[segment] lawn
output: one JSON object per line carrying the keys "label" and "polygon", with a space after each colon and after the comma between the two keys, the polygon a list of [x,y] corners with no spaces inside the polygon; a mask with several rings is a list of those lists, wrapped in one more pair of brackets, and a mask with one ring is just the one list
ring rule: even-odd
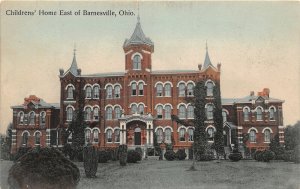
{"label": "lawn", "polygon": [[[192,163],[191,161],[170,161],[144,160],[136,164],[129,164],[125,167],[121,167],[118,162],[111,162],[98,165],[97,178],[90,179],[85,177],[84,171],[82,163],[76,163],[80,169],[81,177],[78,189],[112,189],[116,188],[129,189],[137,189],[141,188],[150,189],[154,189],[158,188],[165,189],[199,188],[208,189],[212,188],[215,189],[238,189],[242,188],[265,189],[269,188],[276,189],[300,189],[300,165],[292,163],[286,162],[275,161],[268,163],[245,160],[237,162],[231,162],[223,159],[220,164],[213,161],[209,162],[196,162],[197,171],[187,171]],[[7,173],[12,163],[8,161],[1,161],[1,188],[4,189],[8,188],[6,183]]]}

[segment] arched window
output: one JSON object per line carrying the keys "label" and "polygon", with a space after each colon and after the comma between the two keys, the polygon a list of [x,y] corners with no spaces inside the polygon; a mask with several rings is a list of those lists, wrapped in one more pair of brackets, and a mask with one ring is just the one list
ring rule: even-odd
{"label": "arched window", "polygon": [[244,108],[243,112],[244,120],[245,121],[249,121],[249,114],[250,112],[248,108]]}
{"label": "arched window", "polygon": [[99,134],[98,130],[94,130],[93,133],[93,141],[94,143],[98,143],[99,141]]}
{"label": "arched window", "polygon": [[139,83],[138,87],[139,85],[139,96],[142,96],[144,94],[143,91],[143,86],[144,84],[143,83]]}
{"label": "arched window", "polygon": [[194,131],[192,128],[189,128],[188,131],[188,137],[189,135],[188,141],[193,141]]}
{"label": "arched window", "polygon": [[89,107],[85,109],[85,119],[86,121],[90,121],[91,119],[91,108]]}
{"label": "arched window", "polygon": [[87,86],[85,90],[86,98],[91,98],[92,94],[92,88],[89,86]]}
{"label": "arched window", "polygon": [[111,120],[112,118],[112,110],[113,112],[112,107],[108,107],[106,110],[106,120]]}
{"label": "arched window", "polygon": [[108,86],[106,89],[107,97],[107,99],[111,99],[113,97],[112,94],[112,86]]}
{"label": "arched window", "polygon": [[23,124],[24,122],[24,112],[19,112],[19,124]]}
{"label": "arched window", "polygon": [[120,129],[116,129],[114,132],[115,138],[115,142],[118,143],[120,142]]}
{"label": "arched window", "polygon": [[260,107],[258,107],[256,111],[256,119],[258,120],[262,120],[262,108]]}
{"label": "arched window", "polygon": [[165,142],[167,143],[171,143],[171,129],[170,128],[166,128],[165,131]]}
{"label": "arched window", "polygon": [[207,130],[208,138],[211,142],[212,141],[214,137],[214,129],[211,127],[210,126]]}
{"label": "arched window", "polygon": [[40,113],[40,124],[44,125],[46,121],[46,113],[44,111]]}
{"label": "arched window", "polygon": [[120,86],[116,85],[118,86],[115,86],[114,90],[114,94],[115,98],[120,98]]}
{"label": "arched window", "polygon": [[70,107],[68,107],[67,110],[67,121],[72,121],[73,117],[73,109]]}
{"label": "arched window", "polygon": [[98,121],[99,119],[99,108],[95,107],[97,108],[94,108],[93,113],[94,120]]}
{"label": "arched window", "polygon": [[165,87],[165,96],[170,97],[171,95],[171,85],[170,84],[166,84]]}
{"label": "arched window", "polygon": [[270,142],[271,140],[271,133],[269,129],[266,129],[264,132],[264,141],[266,142]]}
{"label": "arched window", "polygon": [[158,105],[156,111],[157,109],[157,117],[158,119],[162,119],[163,117],[163,108],[160,104],[159,107]]}
{"label": "arched window", "polygon": [[181,141],[185,141],[185,129],[183,128],[182,127],[179,131],[179,140]]}
{"label": "arched window", "polygon": [[140,70],[141,68],[141,57],[139,55],[135,55],[133,58],[133,69],[136,70]]}
{"label": "arched window", "polygon": [[226,122],[227,120],[227,115],[226,111],[222,111],[223,122]]}
{"label": "arched window", "polygon": [[40,145],[40,134],[38,131],[35,135],[35,143],[36,145]]}
{"label": "arched window", "polygon": [[250,133],[250,142],[256,142],[256,134],[255,130],[251,130]]}
{"label": "arched window", "polygon": [[194,117],[194,107],[191,105],[189,105],[187,111],[187,118],[189,119],[193,119]]}
{"label": "arched window", "polygon": [[213,105],[212,104],[208,104],[206,108],[206,115],[208,120],[211,119],[213,119]]}
{"label": "arched window", "polygon": [[207,96],[213,96],[213,89],[214,85],[210,80],[209,83],[208,81],[206,85],[207,89]]}
{"label": "arched window", "polygon": [[185,119],[186,117],[186,107],[184,105],[180,105],[179,108],[179,118],[181,119]]}
{"label": "arched window", "polygon": [[271,120],[275,120],[275,108],[273,107],[272,106],[269,110],[269,119]]}
{"label": "arched window", "polygon": [[171,106],[170,105],[166,105],[165,108],[165,119],[171,119]]}
{"label": "arched window", "polygon": [[86,131],[85,129],[85,141],[86,143],[90,143],[91,141],[90,140],[91,136],[91,132],[88,128]]}
{"label": "arched window", "polygon": [[112,130],[110,129],[109,128],[106,132],[107,142],[112,142]]}
{"label": "arched window", "polygon": [[187,86],[187,96],[193,96],[194,94],[194,90],[193,92],[194,85],[191,83],[190,82]]}
{"label": "arched window", "polygon": [[67,89],[67,99],[73,99],[74,98],[73,93],[73,87],[71,86],[70,85]]}
{"label": "arched window", "polygon": [[35,124],[35,113],[33,112],[32,111],[29,115],[29,121],[30,119],[29,124]]}
{"label": "arched window", "polygon": [[179,97],[184,97],[185,95],[185,84],[181,83],[180,85],[179,83]]}
{"label": "arched window", "polygon": [[98,99],[99,97],[99,87],[97,86],[96,85],[93,89],[93,98]]}
{"label": "arched window", "polygon": [[131,113],[133,114],[137,113],[137,105],[136,104],[132,104],[131,109]]}
{"label": "arched window", "polygon": [[145,105],[141,104],[138,106],[138,110],[139,114],[144,114],[144,106]]}
{"label": "arched window", "polygon": [[28,140],[28,138],[29,136],[27,132],[24,132],[23,135],[22,140],[22,144],[26,146],[27,146]]}
{"label": "arched window", "polygon": [[118,119],[121,117],[121,111],[120,107],[116,106],[118,107],[115,107],[115,118]]}
{"label": "arched window", "polygon": [[136,83],[132,83],[131,88],[131,94],[132,96],[136,96],[137,95],[136,91],[137,89],[137,84]]}
{"label": "arched window", "polygon": [[157,138],[157,143],[162,143],[163,139],[163,130],[160,128],[158,128],[156,132]]}
{"label": "arched window", "polygon": [[156,88],[157,90],[157,96],[163,96],[163,88],[162,84],[157,84]]}

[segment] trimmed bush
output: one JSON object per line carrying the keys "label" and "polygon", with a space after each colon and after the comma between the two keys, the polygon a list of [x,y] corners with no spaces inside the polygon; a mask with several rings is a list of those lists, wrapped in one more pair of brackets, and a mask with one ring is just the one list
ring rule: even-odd
{"label": "trimmed bush", "polygon": [[236,162],[242,159],[242,154],[238,152],[236,153],[232,153],[229,155],[229,159],[232,161]]}
{"label": "trimmed bush", "polygon": [[127,153],[127,162],[130,163],[137,163],[137,161],[140,161],[141,157],[140,153],[138,151],[134,150],[129,150]]}
{"label": "trimmed bush", "polygon": [[14,157],[14,161],[16,161],[24,155],[29,151],[32,149],[29,147],[20,147]]}
{"label": "trimmed bush", "polygon": [[127,162],[127,145],[120,145],[119,148],[119,161],[121,166],[126,166]]}
{"label": "trimmed bush", "polygon": [[138,161],[141,161],[142,159],[143,153],[141,148],[140,147],[136,147],[136,149],[135,149],[140,155],[140,157]]}
{"label": "trimmed bush", "polygon": [[269,150],[267,150],[262,153],[262,158],[264,162],[269,162],[269,161],[274,159],[275,157],[275,153]]}
{"label": "trimmed bush", "polygon": [[174,151],[172,150],[167,150],[165,154],[164,155],[165,159],[170,160],[168,161],[173,161],[176,157],[176,155]]}
{"label": "trimmed bush", "polygon": [[148,148],[147,151],[147,155],[149,156],[162,156],[162,151],[160,147],[155,147],[155,155],[154,154],[154,148]]}
{"label": "trimmed bush", "polygon": [[107,163],[110,159],[110,153],[108,151],[104,150],[100,150],[99,152],[98,150],[98,162],[101,163]]}
{"label": "trimmed bush", "polygon": [[179,160],[184,160],[187,156],[187,155],[184,149],[179,149],[176,153],[176,158]]}
{"label": "trimmed bush", "polygon": [[34,148],[24,155],[18,159],[17,163],[12,166],[9,171],[8,182],[10,188],[24,188],[39,189],[43,188],[52,189],[75,189],[78,183],[80,178],[80,174],[79,170],[75,164],[69,160],[59,151],[53,148]]}
{"label": "trimmed bush", "polygon": [[84,165],[85,173],[88,178],[96,177],[96,175],[98,164],[98,156],[96,148],[90,144],[88,144],[88,145],[84,147],[83,152]]}

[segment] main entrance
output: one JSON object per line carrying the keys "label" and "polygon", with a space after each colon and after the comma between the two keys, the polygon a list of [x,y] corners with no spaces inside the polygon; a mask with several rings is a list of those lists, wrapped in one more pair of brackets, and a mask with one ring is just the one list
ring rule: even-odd
{"label": "main entrance", "polygon": [[134,144],[137,145],[141,145],[141,130],[138,126],[136,129],[135,127],[134,136]]}
{"label": "main entrance", "polygon": [[140,121],[134,121],[127,123],[126,127],[127,143],[128,146],[137,146],[144,145],[147,143],[146,138],[146,125],[144,122]]}

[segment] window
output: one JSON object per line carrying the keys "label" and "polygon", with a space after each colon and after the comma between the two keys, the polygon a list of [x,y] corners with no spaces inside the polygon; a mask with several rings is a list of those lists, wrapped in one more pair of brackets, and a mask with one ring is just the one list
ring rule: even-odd
{"label": "window", "polygon": [[30,120],[29,124],[35,124],[35,113],[33,112],[32,111],[29,115],[29,120]]}
{"label": "window", "polygon": [[19,124],[23,124],[24,122],[24,112],[20,112],[19,115]]}
{"label": "window", "polygon": [[157,143],[162,143],[163,139],[163,130],[160,128],[158,128],[156,132],[157,138]]}
{"label": "window", "polygon": [[141,57],[139,55],[135,55],[133,58],[133,69],[136,70],[140,70],[141,68]]}
{"label": "window", "polygon": [[243,113],[244,119],[244,121],[249,121],[249,112],[250,112],[248,108],[249,107],[245,108],[244,109]]}
{"label": "window", "polygon": [[115,142],[118,143],[120,142],[120,129],[116,129],[114,132],[115,136]]}
{"label": "window", "polygon": [[137,95],[136,91],[137,87],[136,83],[132,83],[131,88],[132,93],[131,94],[132,96],[136,96]]}
{"label": "window", "polygon": [[45,124],[46,120],[46,113],[45,112],[41,112],[40,115],[40,124]]}
{"label": "window", "polygon": [[210,80],[209,83],[208,81],[206,85],[207,89],[207,96],[213,96],[213,89],[214,85]]}
{"label": "window", "polygon": [[85,90],[86,94],[86,98],[91,98],[92,94],[92,90],[90,86],[86,87],[86,92]]}
{"label": "window", "polygon": [[163,88],[162,84],[158,84],[156,88],[157,88],[157,96],[163,96]]}
{"label": "window", "polygon": [[179,131],[179,140],[181,141],[185,141],[185,129],[183,128],[182,127]]}
{"label": "window", "polygon": [[250,142],[256,142],[256,134],[255,130],[251,130],[250,133]]}
{"label": "window", "polygon": [[38,131],[35,135],[35,143],[36,145],[40,145],[40,134]]}
{"label": "window", "polygon": [[118,119],[121,117],[121,111],[120,107],[116,106],[118,107],[115,107],[115,118]]}
{"label": "window", "polygon": [[93,89],[93,98],[98,99],[99,97],[99,87],[97,86],[96,85]]}
{"label": "window", "polygon": [[112,97],[112,86],[108,86],[106,89],[107,97],[107,99],[111,99]]}
{"label": "window", "polygon": [[271,120],[275,120],[275,107],[274,109],[273,107],[269,109],[269,119]]}
{"label": "window", "polygon": [[194,85],[191,83],[190,82],[187,86],[187,96],[193,96],[194,95],[193,91]]}
{"label": "window", "polygon": [[165,142],[167,143],[171,143],[171,129],[170,128],[166,128],[165,131]]}
{"label": "window", "polygon": [[107,142],[112,142],[112,130],[110,129],[108,129],[106,133],[107,138]]}
{"label": "window", "polygon": [[144,114],[144,106],[145,105],[141,104],[138,106],[138,110],[139,114]]}
{"label": "window", "polygon": [[165,87],[165,96],[166,96],[170,97],[171,95],[171,85],[170,84],[166,84]]}
{"label": "window", "polygon": [[116,85],[118,86],[115,86],[114,93],[114,97],[116,98],[120,98],[120,86]]}
{"label": "window", "polygon": [[258,120],[262,120],[262,108],[260,107],[258,107],[256,111],[256,119]]}
{"label": "window", "polygon": [[67,89],[67,98],[69,99],[73,99],[74,98],[73,93],[73,87],[71,86],[70,85]]}
{"label": "window", "polygon": [[106,120],[111,120],[112,118],[112,107],[108,107],[106,110]]}
{"label": "window", "polygon": [[165,108],[165,119],[171,119],[171,106],[170,105],[166,105]]}
{"label": "window", "polygon": [[179,97],[184,97],[185,95],[185,84],[181,83],[180,85],[179,83]]}
{"label": "window", "polygon": [[22,144],[26,146],[27,146],[28,140],[28,134],[29,133],[25,132],[23,134],[22,140]]}
{"label": "window", "polygon": [[189,105],[187,111],[187,118],[189,119],[193,119],[194,117],[194,107],[191,105]]}
{"label": "window", "polygon": [[90,142],[91,131],[89,130],[85,130],[85,141],[86,143],[90,143],[91,141]]}
{"label": "window", "polygon": [[90,121],[91,119],[91,108],[87,107],[89,108],[86,108],[85,113],[85,119],[86,121]]}
{"label": "window", "polygon": [[94,143],[98,143],[99,141],[99,134],[98,130],[94,130],[93,133],[93,141]]}
{"label": "window", "polygon": [[143,94],[143,83],[139,83],[138,87],[139,85],[139,96],[142,96]]}
{"label": "window", "polygon": [[212,104],[208,104],[206,108],[206,115],[208,120],[211,119],[213,119],[213,105]]}
{"label": "window", "polygon": [[214,136],[214,129],[211,127],[210,126],[207,130],[207,132],[209,140],[213,140]]}
{"label": "window", "polygon": [[[71,145],[72,141],[72,134],[71,132],[67,139],[67,143],[70,143]],[[59,133],[57,134],[62,134],[60,133]]]}
{"label": "window", "polygon": [[222,111],[223,122],[226,122],[227,120],[227,115],[226,111]]}
{"label": "window", "polygon": [[162,119],[163,117],[163,108],[160,104],[159,107],[158,105],[156,111],[157,109],[157,117],[158,119]]}
{"label": "window", "polygon": [[194,130],[191,128],[189,128],[188,131],[188,137],[189,135],[188,141],[193,141]]}
{"label": "window", "polygon": [[137,113],[137,105],[136,104],[132,104],[131,109],[131,113],[133,114]]}
{"label": "window", "polygon": [[185,119],[186,117],[186,109],[184,105],[180,105],[179,108],[179,118],[181,119]]}
{"label": "window", "polygon": [[95,121],[99,120],[99,108],[94,108],[93,113],[94,120],[97,120]]}
{"label": "window", "polygon": [[67,110],[67,121],[71,121],[73,118],[73,109],[70,107],[68,107]]}
{"label": "window", "polygon": [[269,129],[266,129],[264,132],[264,141],[266,142],[270,142],[271,138],[271,133]]}

